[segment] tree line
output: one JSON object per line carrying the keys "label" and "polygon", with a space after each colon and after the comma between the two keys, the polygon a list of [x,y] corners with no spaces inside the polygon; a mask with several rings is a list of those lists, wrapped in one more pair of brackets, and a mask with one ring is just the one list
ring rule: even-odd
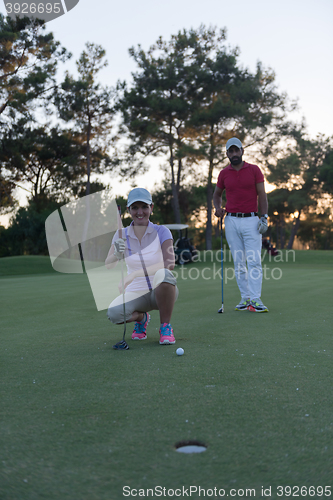
{"label": "tree line", "polygon": [[[125,179],[132,179],[151,168],[148,161],[154,157],[160,159],[165,175],[164,185],[154,194],[159,206],[159,222],[191,222],[195,214],[205,212],[205,248],[212,249],[215,243],[212,203],[215,176],[226,163],[225,142],[235,134],[242,140],[248,160],[249,151],[276,189],[269,194],[270,237],[280,248],[291,247],[297,234],[310,239],[317,247],[332,248],[331,230],[333,175],[333,139],[321,136],[313,140],[308,137],[305,125],[292,122],[289,117],[297,105],[277,89],[274,71],[258,63],[254,73],[240,65],[238,48],[228,48],[225,29],[201,27],[178,32],[167,41],[161,38],[145,52],[140,45],[129,49],[129,54],[137,66],[130,82],[119,81],[114,88],[100,85],[99,72],[107,65],[105,49],[98,45],[88,42],[76,64],[77,76],[66,72],[62,82],[57,81],[59,65],[66,62],[72,55],[46,29],[42,21],[25,18],[13,20],[0,15],[0,206],[2,213],[13,210],[17,204],[15,197],[18,188],[29,190],[28,207],[19,209],[7,230],[1,229],[0,254],[41,253],[45,251],[44,219],[58,206],[74,198],[89,194],[106,187],[93,174],[109,173]],[[313,231],[305,230],[308,221],[313,221]]]}

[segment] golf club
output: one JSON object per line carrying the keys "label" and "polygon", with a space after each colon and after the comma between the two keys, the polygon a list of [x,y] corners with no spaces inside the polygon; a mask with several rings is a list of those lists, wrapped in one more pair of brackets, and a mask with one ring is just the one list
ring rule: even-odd
{"label": "golf club", "polygon": [[[121,259],[121,272],[122,284],[123,302],[123,306],[124,326],[123,339],[119,342],[114,345],[113,344],[113,349],[120,350],[127,350],[130,348],[125,340],[126,328],[126,316],[125,299],[124,278],[124,259],[125,258]],[[121,208],[118,204],[118,226],[119,238],[123,238],[122,233],[121,212]]]}
{"label": "golf club", "polygon": [[218,313],[223,313],[224,311],[224,307],[223,303],[224,301],[223,282],[223,256],[223,229],[222,231],[223,223],[223,218],[221,218],[221,280],[222,298],[222,305],[220,309],[219,308]]}

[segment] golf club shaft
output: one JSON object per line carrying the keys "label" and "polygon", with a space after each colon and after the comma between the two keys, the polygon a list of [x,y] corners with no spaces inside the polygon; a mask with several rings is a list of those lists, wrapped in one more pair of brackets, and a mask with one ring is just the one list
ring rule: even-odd
{"label": "golf club shaft", "polygon": [[[123,340],[124,342],[126,330],[126,315],[125,298],[124,277],[124,259],[121,259],[121,271],[122,285],[123,305],[124,326]],[[119,238],[123,239],[123,234],[121,218],[121,208],[119,204],[118,207],[118,216],[119,214],[118,221],[118,232]]]}
{"label": "golf club shaft", "polygon": [[221,289],[222,301],[222,305],[218,312],[221,313],[225,312],[224,311],[224,296],[223,277],[223,263],[224,259],[223,250],[223,218],[221,218]]}
{"label": "golf club shaft", "polygon": [[224,297],[223,274],[223,265],[224,261],[223,246],[223,220],[221,217],[221,279],[222,277],[221,281],[222,299],[222,306],[224,302]]}

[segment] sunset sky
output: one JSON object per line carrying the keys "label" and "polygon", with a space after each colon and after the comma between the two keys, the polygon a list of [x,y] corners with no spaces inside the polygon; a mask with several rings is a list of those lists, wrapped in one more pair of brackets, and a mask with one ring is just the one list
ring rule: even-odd
{"label": "sunset sky", "polygon": [[[132,72],[137,68],[128,53],[128,49],[139,44],[146,50],[161,36],[167,40],[181,29],[199,28],[200,24],[227,29],[227,43],[232,47],[238,46],[240,50],[239,63],[254,72],[258,60],[275,71],[279,92],[285,91],[292,100],[298,98],[300,111],[294,118],[305,118],[310,136],[314,138],[318,133],[333,135],[333,94],[332,90],[333,76],[332,54],[333,44],[333,2],[329,0],[281,0],[277,1],[257,0],[252,1],[242,0],[232,2],[225,0],[169,0],[164,2],[153,0],[100,1],[80,0],[79,4],[65,15],[48,23],[47,27],[66,48],[73,53],[73,57],[66,67],[75,75],[75,63],[87,41],[99,44],[105,48],[109,65],[100,74],[101,83],[113,86],[119,79],[130,81]],[[151,189],[156,179],[151,175],[142,178],[142,184]],[[125,192],[130,188],[125,184],[120,189]],[[119,189],[119,184],[115,182],[115,189]],[[0,10],[4,13],[3,3]]]}

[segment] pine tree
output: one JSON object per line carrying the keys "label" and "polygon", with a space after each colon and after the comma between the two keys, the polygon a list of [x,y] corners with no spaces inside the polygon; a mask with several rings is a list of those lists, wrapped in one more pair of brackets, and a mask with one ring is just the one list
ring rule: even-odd
{"label": "pine tree", "polygon": [[[39,102],[44,101],[44,106],[55,85],[55,75],[59,62],[64,61],[70,56],[65,49],[61,47],[59,42],[55,41],[52,33],[45,33],[45,27],[43,21],[26,18],[11,19],[0,14],[0,151],[3,150],[3,140],[10,132],[13,125],[34,120],[34,112]],[[14,190],[16,186],[15,181],[16,176],[15,172],[7,170],[0,163],[0,210],[11,210],[15,205]]]}
{"label": "pine tree", "polygon": [[88,42],[77,63],[78,77],[77,79],[67,73],[64,81],[55,96],[55,102],[61,118],[70,125],[72,130],[80,136],[81,143],[84,149],[80,157],[80,161],[84,161],[86,166],[86,195],[90,195],[91,176],[92,172],[98,173],[103,172],[110,166],[110,160],[108,150],[111,144],[110,139],[111,122],[114,112],[112,105],[113,92],[110,88],[101,86],[97,81],[98,74],[107,64],[105,57],[105,51],[101,46]]}

